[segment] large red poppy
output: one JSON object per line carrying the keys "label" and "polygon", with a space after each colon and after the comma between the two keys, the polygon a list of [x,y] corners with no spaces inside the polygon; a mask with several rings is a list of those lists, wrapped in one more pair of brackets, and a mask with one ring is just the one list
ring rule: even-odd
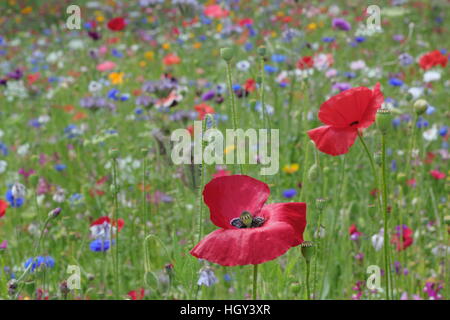
{"label": "large red poppy", "polygon": [[395,244],[396,246],[397,251],[401,251],[404,250],[413,244],[413,231],[405,225],[401,225],[396,227],[396,231],[393,236],[391,240],[391,243]]}
{"label": "large red poppy", "polygon": [[434,50],[422,56],[419,60],[419,64],[422,69],[427,70],[435,66],[440,65],[443,67],[447,66],[448,58],[444,55],[438,50]]}
{"label": "large red poppy", "polygon": [[378,82],[373,90],[365,87],[359,87],[346,90],[332,97],[321,105],[318,115],[319,119],[326,125],[308,131],[309,136],[319,150],[325,153],[335,156],[347,153],[349,149],[353,144],[357,136],[359,129],[363,129],[369,127],[375,120],[377,110],[380,108],[384,100],[383,94],[380,90],[380,85]]}
{"label": "large red poppy", "polygon": [[8,207],[8,202],[5,201],[0,199],[0,218],[1,218],[6,214],[6,210]]}
{"label": "large red poppy", "polygon": [[[279,203],[265,204],[270,194],[270,190],[267,184],[245,175],[232,175],[214,178],[205,187],[203,191],[204,200],[210,210],[210,219],[217,226],[221,228],[209,234],[194,247],[190,252],[195,257],[225,266],[247,265],[251,264],[256,265],[276,258],[283,254],[289,249],[303,243],[303,235],[306,225],[306,203]],[[241,215],[245,211],[249,212],[253,219],[250,227],[246,227],[238,221]]]}
{"label": "large red poppy", "polygon": [[107,25],[108,28],[113,31],[122,31],[125,27],[126,26],[125,19],[122,17],[117,17],[110,20]]}

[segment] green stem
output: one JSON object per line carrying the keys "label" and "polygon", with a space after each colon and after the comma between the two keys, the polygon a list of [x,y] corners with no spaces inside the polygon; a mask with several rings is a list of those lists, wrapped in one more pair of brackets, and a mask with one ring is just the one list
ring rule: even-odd
{"label": "green stem", "polygon": [[[198,232],[198,236],[197,243],[201,240],[203,232],[203,211],[202,198],[202,194],[204,183],[205,170],[204,169],[204,160],[202,155],[201,159],[200,170],[200,183],[198,189],[198,205],[199,211]],[[202,126],[202,136],[203,138],[203,134],[206,130],[206,117],[203,121]],[[204,146],[204,142],[202,137],[201,150],[201,154],[203,155]]]}
{"label": "green stem", "polygon": [[[235,96],[233,92],[232,86],[231,71],[231,66],[229,61],[226,63],[227,67],[227,78],[229,93],[231,100],[231,108],[232,114],[233,128],[236,132],[237,128],[237,116],[236,109]],[[240,172],[242,175],[243,171],[243,166],[244,165],[240,164]]]}
{"label": "green stem", "polygon": [[310,285],[309,281],[310,275],[310,262],[306,262],[306,288],[307,296],[307,300],[310,300]]}
{"label": "green stem", "polygon": [[369,150],[363,138],[361,133],[358,131],[358,137],[367,155],[368,156],[372,171],[373,176],[375,181],[374,180],[375,187],[377,190],[376,194],[378,209],[381,214],[381,209],[382,207],[380,198],[379,193],[379,186],[378,175],[372,155]]}
{"label": "green stem", "polygon": [[382,134],[382,192],[383,203],[384,221],[384,255],[386,275],[385,274],[386,284],[386,294],[387,300],[390,300],[390,270],[389,253],[388,249],[389,249],[388,221],[387,191],[386,176],[386,149],[385,136],[386,135]]}
{"label": "green stem", "polygon": [[264,59],[262,56],[260,59],[260,76],[261,80],[260,87],[260,99],[261,107],[263,118],[263,125],[265,128],[266,124],[266,120],[267,116],[266,113],[264,97],[265,97],[264,82]]}
{"label": "green stem", "polygon": [[[114,219],[111,225],[111,228],[116,223],[116,240],[115,261],[114,265],[115,281],[115,294],[117,300],[120,295],[120,282],[119,284],[120,279],[119,274],[120,274],[119,265],[119,238],[118,221],[119,215],[118,200],[117,177],[117,161],[114,157],[113,162],[113,173],[114,195]],[[112,243],[111,241],[110,247],[112,247]],[[112,235],[112,229],[111,232]]]}
{"label": "green stem", "polygon": [[258,271],[258,265],[256,264],[253,269],[253,300],[256,300],[257,298],[257,289]]}

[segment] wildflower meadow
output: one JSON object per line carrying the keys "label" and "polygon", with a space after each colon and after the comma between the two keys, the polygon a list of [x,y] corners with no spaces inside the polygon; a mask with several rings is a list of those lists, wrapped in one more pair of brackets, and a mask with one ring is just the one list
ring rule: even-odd
{"label": "wildflower meadow", "polygon": [[[449,26],[450,2],[443,0],[336,1],[252,0],[97,0],[1,0],[0,5],[0,300],[445,300],[450,298],[449,121]],[[179,313],[195,314],[201,311],[185,309]]]}

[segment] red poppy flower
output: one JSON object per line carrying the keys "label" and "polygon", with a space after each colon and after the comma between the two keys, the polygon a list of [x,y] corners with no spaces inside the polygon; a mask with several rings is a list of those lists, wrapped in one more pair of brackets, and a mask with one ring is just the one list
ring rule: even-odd
{"label": "red poppy flower", "polygon": [[305,56],[298,60],[297,64],[297,68],[302,70],[305,69],[312,68],[314,64],[314,61],[312,57],[310,56]]}
{"label": "red poppy flower", "polygon": [[190,252],[195,257],[225,266],[247,265],[251,264],[256,265],[276,258],[283,254],[289,249],[303,243],[303,235],[306,225],[306,203],[279,203],[265,204],[270,194],[270,190],[267,184],[245,175],[232,175],[212,179],[205,187],[203,191],[204,200],[210,211],[210,219],[217,226],[221,228],[209,234],[194,247]]}
{"label": "red poppy flower", "polygon": [[251,79],[247,79],[244,85],[244,87],[245,91],[249,92],[253,92],[256,88],[256,81],[254,79],[250,78]]}
{"label": "red poppy flower", "polygon": [[357,136],[359,129],[363,129],[368,127],[375,121],[376,111],[380,108],[384,98],[380,89],[380,85],[378,82],[373,90],[365,87],[359,87],[346,90],[332,97],[321,105],[318,115],[319,119],[326,125],[308,131],[309,136],[319,150],[330,155],[336,156],[347,153],[349,149],[353,144]]}
{"label": "red poppy flower", "polygon": [[447,64],[448,58],[444,55],[438,50],[434,50],[422,56],[419,61],[419,64],[422,69],[427,70],[435,66],[440,65],[444,68]]}
{"label": "red poppy flower", "polygon": [[8,206],[8,202],[5,201],[0,199],[0,218],[2,218],[6,213],[6,209],[7,209],[9,205]]}
{"label": "red poppy flower", "polygon": [[398,251],[406,250],[405,249],[413,244],[413,231],[405,225],[401,226],[397,226],[396,228],[396,232],[393,236],[390,242],[396,245],[397,252]]}
{"label": "red poppy flower", "polygon": [[435,179],[440,180],[445,178],[446,176],[446,174],[442,172],[441,172],[438,170],[431,170],[430,173]]}
{"label": "red poppy flower", "polygon": [[120,31],[124,29],[126,25],[125,23],[125,19],[122,17],[117,17],[110,20],[107,25],[108,28],[113,31]]}
{"label": "red poppy flower", "polygon": [[[104,225],[105,224],[111,224],[111,219],[107,216],[103,216],[91,223],[91,227]],[[124,220],[120,218],[116,221],[113,221],[112,226],[115,227],[117,226],[118,228],[118,232],[119,230],[120,232],[124,225]]]}
{"label": "red poppy flower", "polygon": [[228,16],[229,12],[221,7],[220,5],[214,4],[213,5],[209,5],[205,7],[204,12],[205,16],[212,18],[216,18],[218,19],[223,18]]}
{"label": "red poppy flower", "polygon": [[129,294],[127,294],[131,299],[132,300],[143,300],[145,295],[145,291],[144,288],[142,288],[138,290],[133,290],[127,293]]}
{"label": "red poppy flower", "polygon": [[181,60],[176,54],[170,53],[163,58],[163,63],[167,66],[178,64],[182,61]]}
{"label": "red poppy flower", "polygon": [[197,105],[194,107],[197,112],[199,116],[199,119],[202,120],[205,118],[206,114],[214,114],[215,112],[214,108],[204,103]]}

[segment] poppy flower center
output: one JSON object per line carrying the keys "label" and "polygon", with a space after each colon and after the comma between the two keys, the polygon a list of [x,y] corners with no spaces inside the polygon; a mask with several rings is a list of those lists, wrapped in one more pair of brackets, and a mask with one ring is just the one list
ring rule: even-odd
{"label": "poppy flower center", "polygon": [[263,225],[265,220],[261,217],[253,217],[250,212],[246,211],[243,211],[240,216],[240,217],[232,219],[230,223],[233,226],[237,228],[254,228],[259,227]]}
{"label": "poppy flower center", "polygon": [[351,125],[349,126],[353,126],[359,124],[359,121],[355,121],[349,124]]}

